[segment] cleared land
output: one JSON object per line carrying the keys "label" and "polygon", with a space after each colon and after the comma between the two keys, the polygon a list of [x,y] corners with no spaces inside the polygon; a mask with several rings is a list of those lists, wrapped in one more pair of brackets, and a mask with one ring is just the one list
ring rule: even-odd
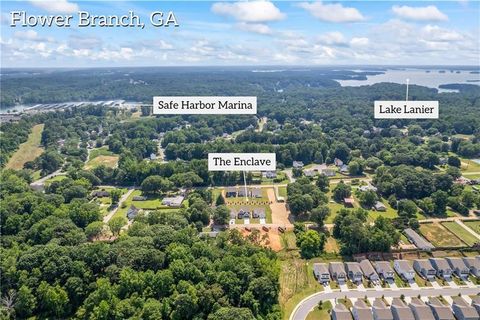
{"label": "cleared land", "polygon": [[478,234],[480,235],[480,220],[478,221],[464,221],[465,226],[466,225]]}
{"label": "cleared land", "polygon": [[119,156],[114,154],[113,152],[109,151],[107,147],[103,147],[99,148],[90,150],[89,158],[84,168],[88,170],[103,165],[113,168],[117,166],[119,158]]}
{"label": "cleared land", "polygon": [[468,245],[472,246],[479,241],[476,237],[462,227],[462,226],[455,222],[446,222],[442,223],[442,225]]}
{"label": "cleared land", "polygon": [[462,173],[471,173],[476,172],[476,173],[480,172],[480,164],[477,163],[471,160],[463,158],[461,158],[462,166],[461,164],[461,169]]}
{"label": "cleared land", "polygon": [[114,217],[125,217],[129,207],[132,205],[140,209],[149,210],[161,210],[165,212],[177,212],[181,209],[176,208],[172,208],[165,206],[161,204],[162,197],[152,197],[145,201],[133,201],[133,197],[142,195],[141,190],[134,190],[125,201],[115,214]]}
{"label": "cleared land", "polygon": [[313,266],[312,262],[307,262],[297,257],[293,254],[290,254],[281,261],[280,286],[280,292],[279,299],[280,305],[283,309],[283,318],[287,320],[295,307],[301,300],[309,295],[323,290],[323,286],[318,283],[314,277],[313,272]]}
{"label": "cleared land", "polygon": [[438,223],[425,223],[420,225],[420,231],[425,238],[432,243],[435,247],[462,247],[466,245],[456,236],[450,232],[444,227]]}
{"label": "cleared land", "polygon": [[38,124],[32,127],[32,131],[29,135],[27,141],[21,144],[18,149],[11,157],[8,162],[6,166],[7,169],[13,169],[18,170],[22,169],[25,163],[34,160],[43,153],[44,149],[40,146],[41,140],[41,136],[44,128],[44,124]]}

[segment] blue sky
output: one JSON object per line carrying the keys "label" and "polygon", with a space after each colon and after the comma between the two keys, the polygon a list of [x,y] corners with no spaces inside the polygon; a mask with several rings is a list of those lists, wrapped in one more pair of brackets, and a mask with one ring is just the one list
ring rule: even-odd
{"label": "blue sky", "polygon": [[[79,1],[71,0],[37,1],[1,1],[1,57],[2,67],[77,67],[211,65],[340,65],[350,64],[361,65],[402,64],[479,65],[480,45],[480,2],[476,1],[313,1],[288,1],[274,2],[264,1],[220,2],[198,1],[194,2],[178,1]],[[135,28],[80,28],[76,27],[78,10],[87,11],[93,15],[123,15],[132,10],[146,23],[145,29]],[[72,14],[74,18],[71,28],[47,27],[10,27],[10,11],[21,10],[30,15]],[[154,11],[174,11],[180,27],[158,28],[152,27],[149,22],[149,14]]]}

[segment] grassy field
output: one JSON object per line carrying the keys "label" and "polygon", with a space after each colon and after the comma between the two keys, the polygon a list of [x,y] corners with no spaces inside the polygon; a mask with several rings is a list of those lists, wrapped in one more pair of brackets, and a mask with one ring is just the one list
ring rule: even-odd
{"label": "grassy field", "polygon": [[478,234],[480,235],[480,220],[476,220],[478,221],[465,221],[464,224],[470,228]]}
{"label": "grassy field", "polygon": [[122,207],[118,209],[114,216],[115,217],[120,216],[125,217],[129,207],[132,205],[140,209],[149,210],[161,210],[167,212],[177,212],[181,209],[167,207],[161,204],[162,197],[157,197],[151,198],[145,201],[133,201],[133,197],[138,196],[142,194],[140,190],[134,190],[130,195],[124,202],[125,206],[122,205]]}
{"label": "grassy field", "polygon": [[471,160],[463,158],[461,158],[462,165],[461,168],[462,173],[469,173],[476,172],[480,172],[480,164],[477,163]]}
{"label": "grassy field", "polygon": [[435,247],[461,247],[466,245],[460,239],[450,232],[439,223],[425,223],[420,225],[420,231],[425,238],[432,243]]}
{"label": "grassy field", "polygon": [[89,170],[102,165],[113,168],[117,166],[119,158],[119,156],[109,151],[107,147],[102,147],[100,148],[92,149],[89,155],[89,159],[85,165],[85,169]]}
{"label": "grassy field", "polygon": [[297,257],[295,253],[290,253],[282,258],[281,263],[280,286],[280,290],[279,301],[283,311],[283,319],[288,319],[295,306],[303,299],[309,295],[323,290],[323,286],[318,283],[314,277],[313,272],[313,264]]}
{"label": "grassy field", "polygon": [[468,245],[471,246],[480,241],[476,237],[463,228],[462,226],[455,222],[445,222],[441,224]]}
{"label": "grassy field", "polygon": [[55,176],[45,181],[45,185],[49,185],[54,182],[59,181],[61,181],[67,178],[67,176],[65,175],[58,175],[56,176]]}
{"label": "grassy field", "polygon": [[278,187],[278,195],[285,198],[284,199],[288,198],[287,197],[287,188],[284,186],[280,186],[282,187]]}
{"label": "grassy field", "polygon": [[280,238],[282,246],[285,250],[293,250],[297,249],[296,242],[296,237],[293,231],[288,231],[280,235]]}
{"label": "grassy field", "polygon": [[340,248],[336,239],[332,237],[328,237],[324,248],[325,252],[330,253],[339,253],[340,249]]}
{"label": "grassy field", "polygon": [[318,306],[311,311],[307,316],[306,319],[309,320],[328,320],[330,319],[330,315],[329,313],[332,308],[330,301],[325,301],[327,302],[323,302],[321,308]]}
{"label": "grassy field", "polygon": [[40,146],[41,140],[41,136],[44,128],[44,124],[38,124],[32,127],[32,131],[29,135],[27,141],[21,144],[18,149],[11,157],[7,163],[6,166],[7,169],[13,169],[18,170],[23,169],[24,163],[34,160],[43,153],[44,149]]}

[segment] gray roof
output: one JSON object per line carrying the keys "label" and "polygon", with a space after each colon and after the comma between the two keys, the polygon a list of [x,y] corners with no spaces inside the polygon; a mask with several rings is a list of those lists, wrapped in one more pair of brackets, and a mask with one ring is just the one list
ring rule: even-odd
{"label": "gray roof", "polygon": [[407,236],[418,248],[423,249],[431,249],[435,248],[432,244],[425,239],[412,229],[408,228],[404,230],[404,231]]}
{"label": "gray roof", "polygon": [[227,187],[226,190],[227,193],[236,193],[238,189],[236,188],[238,187]]}
{"label": "gray roof", "polygon": [[363,274],[363,273],[360,267],[359,263],[355,262],[346,262],[345,264],[347,272],[351,272],[356,273],[358,272]]}
{"label": "gray roof", "polygon": [[359,264],[361,268],[361,269],[365,276],[371,276],[372,274],[376,274],[375,270],[372,265],[370,261],[367,259],[363,259]]}
{"label": "gray roof", "polygon": [[364,320],[373,320],[373,316],[370,307],[366,304],[364,300],[360,299],[358,299],[355,303],[353,307],[353,309],[359,319]]}
{"label": "gray roof", "polygon": [[314,272],[320,273],[320,274],[324,273],[328,273],[329,274],[328,268],[326,263],[315,263],[314,262],[313,267]]}
{"label": "gray roof", "polygon": [[391,306],[392,312],[395,318],[401,320],[415,320],[415,318],[413,314],[411,309],[399,298],[393,298]]}
{"label": "gray roof", "polygon": [[446,320],[455,320],[455,319],[452,312],[450,308],[442,303],[441,303],[439,299],[435,297],[430,297],[429,300],[428,304],[432,310],[437,319]]}
{"label": "gray roof", "polygon": [[391,310],[386,305],[383,301],[382,299],[378,298],[376,299],[375,299],[372,306],[372,310],[374,315],[377,320],[393,320],[393,316]]}
{"label": "gray roof", "polygon": [[402,260],[398,259],[394,261],[397,264],[401,271],[406,272],[414,272],[413,268],[407,260]]}
{"label": "gray roof", "polygon": [[464,257],[463,260],[466,266],[470,268],[474,268],[480,269],[480,260],[474,257]]}
{"label": "gray roof", "polygon": [[336,317],[337,320],[350,320],[352,319],[350,311],[347,309],[345,305],[341,304],[337,304],[332,311],[332,315],[334,313]]}
{"label": "gray roof", "polygon": [[418,267],[428,270],[434,270],[434,269],[431,263],[428,259],[418,259],[413,262],[415,262],[420,266]]}
{"label": "gray roof", "polygon": [[341,273],[341,272],[345,273],[345,269],[343,263],[341,262],[330,262],[330,268],[332,271],[332,273]]}
{"label": "gray roof", "polygon": [[479,319],[479,315],[475,308],[468,304],[462,297],[456,296],[457,297],[452,297],[453,303],[453,309],[457,318],[464,319]]}
{"label": "gray roof", "polygon": [[461,258],[457,258],[447,257],[446,259],[452,269],[457,269],[457,268],[461,270],[467,270],[469,269]]}
{"label": "gray roof", "polygon": [[435,320],[434,316],[430,308],[420,299],[416,297],[412,297],[409,305],[412,311],[417,319],[426,320]]}
{"label": "gray roof", "polygon": [[376,270],[378,273],[387,272],[395,272],[388,261],[379,261],[375,263]]}
{"label": "gray roof", "polygon": [[445,258],[431,258],[429,259],[432,264],[433,267],[437,270],[451,270],[451,268]]}

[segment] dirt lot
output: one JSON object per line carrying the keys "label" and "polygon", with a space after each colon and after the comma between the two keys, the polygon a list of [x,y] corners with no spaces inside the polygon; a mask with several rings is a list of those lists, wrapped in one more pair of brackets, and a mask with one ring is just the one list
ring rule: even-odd
{"label": "dirt lot", "polygon": [[[259,231],[259,237],[258,235],[259,244],[262,245],[269,247],[274,251],[278,251],[282,250],[282,247],[279,232],[276,228],[272,228],[267,232],[262,229],[254,228]],[[251,231],[249,231],[245,230],[245,228],[241,228],[240,230],[245,237],[253,235]]]}
{"label": "dirt lot", "polygon": [[270,203],[271,201],[270,207],[272,211],[272,222],[273,224],[284,225],[288,228],[293,228],[293,227],[292,223],[288,220],[289,215],[288,211],[287,211],[285,203],[280,203],[276,201],[275,192],[273,188],[269,188],[267,189],[267,193]]}

